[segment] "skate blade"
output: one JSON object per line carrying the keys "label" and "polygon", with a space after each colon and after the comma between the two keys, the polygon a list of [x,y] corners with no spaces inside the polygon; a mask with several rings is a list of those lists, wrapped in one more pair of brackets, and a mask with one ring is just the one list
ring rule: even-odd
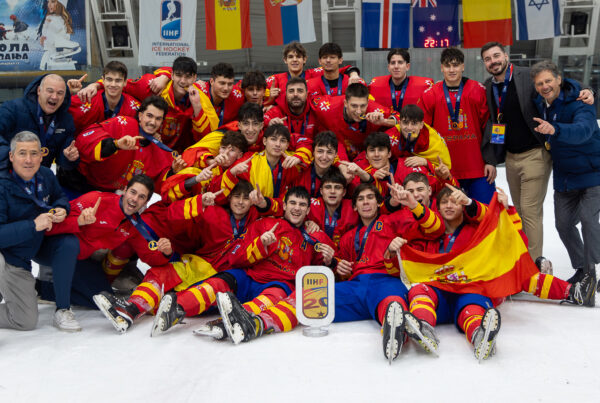
{"label": "skate blade", "polygon": [[[481,325],[485,330],[482,340],[477,349],[477,354],[478,362],[481,363],[485,359],[489,358],[493,353],[495,346],[495,336],[500,327],[500,320],[497,311],[493,310],[486,312]],[[489,338],[492,337],[492,340]]]}
{"label": "skate blade", "polygon": [[406,320],[406,326],[411,329],[408,330],[409,336],[416,335],[417,341],[425,351],[432,354],[436,357],[439,357],[438,348],[438,344],[434,342],[429,338],[424,335],[420,330],[418,323],[416,325],[411,317]]}
{"label": "skate blade", "polygon": [[108,300],[104,296],[99,294],[93,296],[93,300],[99,309],[107,319],[111,322],[113,326],[120,334],[124,334],[128,328],[128,324],[126,320],[117,314],[115,315],[110,311],[112,307],[113,311],[114,309]]}
{"label": "skate blade", "polygon": [[[224,326],[227,333],[229,337],[234,344],[238,344],[242,341],[243,337],[243,331],[241,339],[239,333],[234,329],[230,320],[229,315],[232,311],[232,305],[231,301],[229,297],[226,293],[217,293],[217,306],[223,321]],[[236,324],[239,327],[240,326]]]}
{"label": "skate blade", "polygon": [[211,337],[215,339],[223,339],[225,335],[223,335],[222,330],[215,327],[209,326],[204,325],[197,329],[192,332],[194,335],[201,336],[206,336]]}
{"label": "skate blade", "polygon": [[169,311],[171,306],[172,300],[169,296],[162,298],[155,316],[154,319],[150,337],[154,337],[164,332],[165,322],[162,317],[162,313]]}
{"label": "skate blade", "polygon": [[402,346],[396,338],[396,335],[402,326],[403,320],[403,313],[402,309],[398,310],[396,306],[388,312],[387,320],[390,327],[390,336],[386,346],[386,353],[388,360],[389,365],[391,365],[393,360],[397,358],[401,352]]}

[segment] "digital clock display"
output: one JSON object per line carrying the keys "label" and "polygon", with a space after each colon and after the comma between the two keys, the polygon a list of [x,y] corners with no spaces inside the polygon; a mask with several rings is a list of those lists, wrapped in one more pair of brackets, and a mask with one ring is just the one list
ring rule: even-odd
{"label": "digital clock display", "polygon": [[446,48],[451,46],[451,42],[450,39],[446,38],[436,39],[429,37],[424,40],[423,47],[426,48]]}

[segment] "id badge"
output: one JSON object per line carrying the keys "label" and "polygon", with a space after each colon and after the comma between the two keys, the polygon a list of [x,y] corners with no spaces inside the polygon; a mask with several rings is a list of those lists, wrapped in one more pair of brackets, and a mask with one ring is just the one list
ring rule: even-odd
{"label": "id badge", "polygon": [[492,128],[492,132],[491,143],[494,144],[504,144],[504,142],[506,126],[505,124],[493,124]]}

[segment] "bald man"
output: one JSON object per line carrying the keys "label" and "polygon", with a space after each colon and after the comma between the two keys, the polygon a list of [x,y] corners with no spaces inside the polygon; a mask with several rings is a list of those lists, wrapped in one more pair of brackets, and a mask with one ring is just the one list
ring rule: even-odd
{"label": "bald man", "polygon": [[47,74],[36,79],[26,87],[23,97],[5,102],[0,107],[0,176],[8,174],[8,154],[10,141],[18,133],[22,131],[29,131],[37,134],[41,142],[43,158],[42,165],[49,167],[55,159],[60,168],[71,170],[75,168],[79,161],[79,154],[74,145],[74,138],[75,128],[72,116],[68,112],[70,101],[70,94],[63,78],[55,74]]}

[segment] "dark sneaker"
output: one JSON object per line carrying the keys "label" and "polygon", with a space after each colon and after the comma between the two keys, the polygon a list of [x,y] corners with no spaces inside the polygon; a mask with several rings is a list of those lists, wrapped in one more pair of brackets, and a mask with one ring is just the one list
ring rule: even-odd
{"label": "dark sneaker", "polygon": [[118,332],[122,334],[125,333],[132,324],[135,317],[139,315],[139,309],[133,304],[126,301],[122,300],[107,292],[103,290],[103,292],[94,296],[93,300],[100,310],[109,320]]}
{"label": "dark sneaker", "polygon": [[542,274],[544,274],[553,275],[553,269],[552,262],[544,257],[540,255],[535,261],[535,263],[538,268]]}
{"label": "dark sneaker", "polygon": [[224,293],[217,293],[217,305],[223,320],[223,323],[227,333],[234,344],[238,344],[241,342],[247,342],[263,335],[263,324],[260,319],[246,310],[234,294],[230,292]]}
{"label": "dark sneaker", "polygon": [[483,359],[487,359],[495,354],[496,340],[501,324],[500,314],[498,310],[494,308],[488,308],[486,311],[482,319],[480,327],[475,331],[472,337],[472,343],[474,347],[474,354],[480,363]]}
{"label": "dark sneaker", "polygon": [[401,351],[404,341],[405,336],[404,313],[403,309],[400,303],[393,301],[388,305],[382,326],[383,342],[383,349],[384,355],[388,360],[388,361],[391,366],[392,361],[397,358]]}
{"label": "dark sneaker", "polygon": [[151,333],[151,337],[159,335],[165,332],[173,326],[177,324],[182,324],[185,317],[185,312],[181,306],[177,302],[177,298],[175,292],[169,292],[162,298],[155,316]]}
{"label": "dark sneaker", "polygon": [[197,329],[193,331],[193,334],[203,336],[208,336],[213,338],[216,340],[223,340],[227,337],[227,333],[225,327],[221,318],[219,318],[208,322],[202,325]]}
{"label": "dark sneaker", "polygon": [[417,342],[424,350],[437,356],[438,352],[439,339],[435,333],[434,327],[427,322],[419,319],[409,312],[404,312],[405,329],[408,336]]}

